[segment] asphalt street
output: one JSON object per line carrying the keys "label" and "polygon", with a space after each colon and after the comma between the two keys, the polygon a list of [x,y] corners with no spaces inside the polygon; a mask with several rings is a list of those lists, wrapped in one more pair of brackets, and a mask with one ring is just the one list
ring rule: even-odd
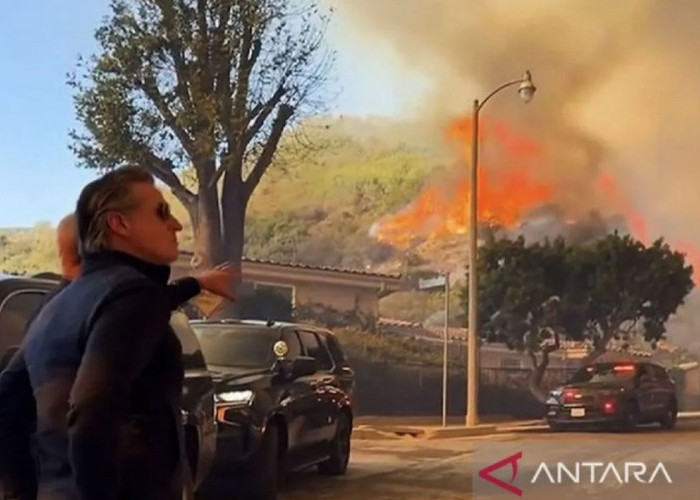
{"label": "asphalt street", "polygon": [[[425,440],[407,437],[393,440],[354,440],[350,468],[345,476],[338,478],[323,478],[313,470],[297,475],[284,485],[279,494],[279,500],[354,500],[361,498],[383,500],[512,499],[516,498],[513,494],[485,483],[479,477],[474,484],[475,471],[518,450],[524,450],[516,483],[523,491],[522,498],[549,498],[551,485],[529,484],[537,463],[544,461],[548,463],[584,461],[606,462],[611,461],[664,462],[674,482],[669,485],[659,474],[652,484],[589,484],[557,486],[556,498],[625,498],[634,496],[635,500],[680,494],[687,498],[697,498],[700,487],[700,421],[679,422],[677,428],[669,432],[654,426],[641,428],[633,433],[595,432],[570,432],[554,433],[547,431],[508,433],[472,438]],[[235,487],[221,478],[215,495],[205,497],[212,500],[236,500]],[[581,472],[581,483],[588,483],[587,472]],[[649,479],[650,470],[642,479]]]}

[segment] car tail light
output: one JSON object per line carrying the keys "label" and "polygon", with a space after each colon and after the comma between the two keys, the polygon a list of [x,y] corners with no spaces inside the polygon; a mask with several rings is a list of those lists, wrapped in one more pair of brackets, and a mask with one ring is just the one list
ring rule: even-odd
{"label": "car tail light", "polygon": [[562,395],[562,399],[565,404],[568,403],[576,403],[580,397],[579,393],[575,390],[571,389],[566,389],[563,393]]}
{"label": "car tail light", "polygon": [[635,366],[632,364],[620,364],[614,366],[614,371],[617,372],[631,372],[635,371]]}
{"label": "car tail light", "polygon": [[600,406],[601,412],[604,414],[614,414],[617,410],[617,404],[614,398],[606,398],[601,401]]}

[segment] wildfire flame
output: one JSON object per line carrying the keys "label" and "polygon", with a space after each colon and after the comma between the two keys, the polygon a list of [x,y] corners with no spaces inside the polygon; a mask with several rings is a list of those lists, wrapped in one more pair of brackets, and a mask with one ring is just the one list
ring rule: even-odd
{"label": "wildfire flame", "polygon": [[[479,221],[492,225],[511,227],[519,222],[525,212],[550,200],[553,193],[551,186],[533,181],[530,171],[532,163],[537,159],[540,151],[536,143],[528,138],[514,134],[502,124],[497,123],[492,126],[485,124],[480,127],[480,143],[496,146],[488,150],[488,160],[480,163],[478,182],[477,217]],[[436,181],[426,187],[410,205],[397,213],[382,219],[374,227],[372,233],[379,240],[404,249],[417,237],[429,240],[446,236],[466,233],[469,226],[468,218],[469,186],[467,159],[470,155],[471,124],[469,120],[457,120],[448,127],[445,135],[460,148],[465,160],[464,167],[452,178]]]}
{"label": "wildfire flame", "polygon": [[[538,165],[543,160],[540,146],[532,139],[515,133],[501,122],[480,122],[479,141],[481,149],[478,183],[477,218],[481,223],[510,228],[521,222],[524,214],[553,200],[555,188],[546,182],[534,180]],[[446,138],[457,146],[463,159],[463,166],[451,177],[433,181],[421,191],[416,199],[403,210],[383,218],[372,227],[371,234],[378,240],[406,250],[416,239],[429,241],[448,236],[464,234],[468,231],[469,169],[472,122],[468,119],[457,119],[446,128]],[[599,193],[611,209],[623,215],[633,236],[646,244],[651,243],[646,222],[641,214],[613,177],[606,173],[601,173],[596,181]],[[686,255],[686,259],[694,268],[696,284],[700,278],[700,250],[685,242],[670,245]],[[575,219],[568,218],[566,223],[575,224]]]}

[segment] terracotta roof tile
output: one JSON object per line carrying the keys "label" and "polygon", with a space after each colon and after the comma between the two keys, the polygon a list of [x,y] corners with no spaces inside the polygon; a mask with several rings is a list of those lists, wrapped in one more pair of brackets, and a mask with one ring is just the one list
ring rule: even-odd
{"label": "terracotta roof tile", "polygon": [[[302,269],[327,271],[332,272],[338,272],[348,274],[380,278],[401,279],[402,275],[398,273],[391,274],[385,273],[370,272],[361,270],[328,266],[313,266],[300,263],[278,262],[280,261],[257,259],[243,257],[242,261],[253,263],[274,265]],[[194,252],[185,251],[181,251],[179,255],[186,256],[192,256]]]}

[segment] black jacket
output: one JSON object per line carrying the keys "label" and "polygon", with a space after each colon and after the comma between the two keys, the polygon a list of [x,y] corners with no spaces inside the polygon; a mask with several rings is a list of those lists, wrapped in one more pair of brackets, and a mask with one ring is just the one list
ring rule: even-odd
{"label": "black jacket", "polygon": [[[173,498],[180,497],[179,469],[181,452],[180,421],[180,399],[182,388],[181,348],[168,323],[170,310],[200,292],[195,279],[184,280],[177,286],[165,287],[170,269],[150,265],[126,255],[112,252],[88,257],[81,277],[62,291],[42,309],[30,327],[17,361],[13,360],[15,387],[20,379],[23,366],[27,366],[36,402],[37,427],[36,435],[41,467],[39,499]],[[27,408],[17,390],[3,392],[5,372],[0,377],[0,407],[8,396],[19,417]],[[9,420],[0,419],[0,429]]]}
{"label": "black jacket", "polygon": [[[0,500],[35,500],[37,495],[37,485],[35,461],[32,438],[35,428],[36,407],[22,350],[13,356],[5,369],[0,374]],[[55,289],[46,295],[42,301],[37,312],[71,282],[63,278]],[[30,318],[28,325],[34,319]]]}

